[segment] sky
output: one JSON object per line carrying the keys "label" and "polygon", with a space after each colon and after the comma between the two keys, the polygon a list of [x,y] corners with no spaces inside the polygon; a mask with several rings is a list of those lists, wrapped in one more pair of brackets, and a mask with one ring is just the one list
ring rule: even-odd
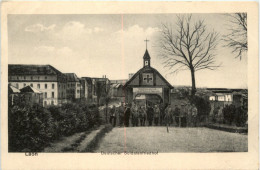
{"label": "sky", "polygon": [[[173,86],[177,86],[182,85],[187,86],[191,86],[191,78],[189,70],[183,71],[176,74],[170,74],[171,70],[164,68],[163,60],[160,57],[160,49],[157,47],[158,37],[160,37],[160,28],[162,23],[172,24],[173,28],[176,26],[176,14],[124,14],[120,15],[116,14],[62,15],[8,15],[8,64],[49,64],[53,66],[63,73],[76,73],[78,77],[101,77],[105,74],[110,80],[123,79],[127,79],[129,73],[134,73],[143,67],[143,57],[146,48],[145,39],[149,40],[147,47],[151,58],[151,66],[158,70]],[[219,42],[215,51],[217,63],[221,63],[221,67],[214,71],[208,70],[202,70],[195,73],[197,87],[226,88],[247,88],[247,57],[246,55],[240,60],[236,58],[231,49],[224,47],[220,36],[227,34],[229,23],[227,17],[222,14],[192,14],[192,21],[200,19],[204,21],[209,32],[213,30],[219,33]]]}

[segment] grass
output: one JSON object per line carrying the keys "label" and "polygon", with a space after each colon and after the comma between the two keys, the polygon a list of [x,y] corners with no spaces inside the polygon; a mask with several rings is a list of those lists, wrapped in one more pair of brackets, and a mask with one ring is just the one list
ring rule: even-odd
{"label": "grass", "polygon": [[169,132],[168,134],[165,127],[131,127],[129,128],[115,128],[108,134],[105,137],[101,142],[99,147],[95,152],[122,152],[126,151],[133,152],[155,152],[155,151],[168,153],[175,152],[248,152],[248,139],[247,135],[245,135],[234,133],[205,128],[185,128],[169,127]]}

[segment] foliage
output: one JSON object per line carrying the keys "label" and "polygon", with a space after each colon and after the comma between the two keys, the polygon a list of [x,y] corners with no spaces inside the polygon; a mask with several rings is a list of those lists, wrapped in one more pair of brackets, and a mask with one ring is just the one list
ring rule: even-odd
{"label": "foliage", "polygon": [[212,120],[215,124],[216,122],[216,118],[218,115],[218,114],[220,107],[215,107],[213,111],[213,115]]}
{"label": "foliage", "polygon": [[45,147],[48,142],[53,139],[53,135],[55,134],[54,130],[54,126],[53,119],[49,111],[45,108],[35,105],[31,107],[27,106],[23,107],[15,106],[9,109],[8,119],[9,145],[9,151],[24,151],[22,150],[38,151]]}
{"label": "foliage", "polygon": [[194,96],[192,100],[193,102],[191,103],[194,103],[197,108],[198,114],[199,117],[202,118],[209,115],[211,108],[211,106],[209,100],[205,99],[205,98],[197,96]]}
{"label": "foliage", "polygon": [[236,126],[245,126],[246,122],[248,118],[248,115],[247,110],[241,107],[239,107],[236,109],[236,113],[235,120]]}
{"label": "foliage", "polygon": [[224,110],[222,110],[225,122],[229,123],[231,125],[234,119],[236,113],[236,109],[234,105],[227,105],[222,109]]}
{"label": "foliage", "polygon": [[52,106],[48,108],[44,108],[37,105],[32,106],[34,107],[20,105],[18,106],[9,107],[8,119],[9,145],[9,151],[12,152],[16,151],[20,152],[25,150],[28,151],[40,151],[50,143],[51,141],[56,140],[62,136],[66,136],[71,135],[74,133],[84,131],[88,129],[101,124],[102,120],[97,107],[93,107],[90,110],[87,105],[75,103],[68,103],[70,104],[65,104],[60,107],[56,106]]}
{"label": "foliage", "polygon": [[247,120],[248,115],[247,114],[247,110],[241,107],[237,107],[237,109],[234,105],[230,104],[232,105],[226,105],[223,109],[223,113],[225,121],[226,122],[230,124],[235,123],[236,126],[244,126]]}

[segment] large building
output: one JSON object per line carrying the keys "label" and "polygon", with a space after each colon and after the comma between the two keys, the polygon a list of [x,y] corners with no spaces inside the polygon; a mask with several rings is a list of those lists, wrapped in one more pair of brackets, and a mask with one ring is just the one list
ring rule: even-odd
{"label": "large building", "polygon": [[126,99],[125,97],[126,102],[130,103],[135,100],[143,100],[149,103],[154,104],[166,104],[170,103],[170,92],[173,88],[171,84],[155,69],[151,66],[151,59],[147,49],[146,49],[145,53],[143,57],[143,68],[142,68],[138,71],[128,80],[124,86],[124,92],[125,90]]}
{"label": "large building", "polygon": [[81,93],[82,87],[80,81],[80,80],[75,73],[65,73],[67,81],[67,100],[72,101],[73,101],[77,100],[81,98]]}
{"label": "large building", "polygon": [[56,69],[50,65],[19,65],[9,64],[8,69],[8,80],[9,84],[17,88],[17,89],[21,89],[24,87],[28,86],[28,85],[42,92],[43,96],[43,104],[44,106],[53,105],[58,105],[66,102],[66,76]]}

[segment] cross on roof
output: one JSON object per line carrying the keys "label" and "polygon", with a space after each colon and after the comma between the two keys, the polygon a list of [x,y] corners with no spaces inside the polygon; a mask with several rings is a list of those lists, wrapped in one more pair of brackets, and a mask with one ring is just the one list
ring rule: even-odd
{"label": "cross on roof", "polygon": [[147,43],[149,40],[148,41],[146,37],[146,40],[143,41],[146,41],[146,50],[147,48]]}
{"label": "cross on roof", "polygon": [[148,84],[151,79],[152,82],[152,77],[151,77],[147,74],[145,78],[143,79],[147,81]]}

